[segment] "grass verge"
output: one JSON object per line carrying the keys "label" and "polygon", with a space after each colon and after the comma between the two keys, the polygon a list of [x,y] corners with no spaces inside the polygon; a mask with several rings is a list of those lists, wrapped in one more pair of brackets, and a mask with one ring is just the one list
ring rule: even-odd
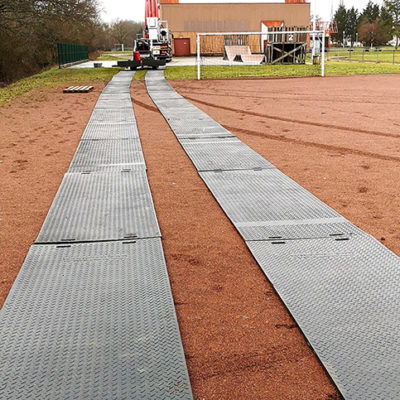
{"label": "grass verge", "polygon": [[326,74],[329,76],[354,75],[383,74],[400,74],[400,65],[392,64],[378,64],[351,62],[328,62],[326,68]]}
{"label": "grass verge", "polygon": [[146,74],[148,70],[146,69],[141,69],[136,71],[132,79],[134,81],[144,81],[145,79]]}
{"label": "grass verge", "polygon": [[112,77],[122,69],[117,68],[91,69],[63,69],[53,68],[49,70],[18,81],[4,88],[0,88],[0,105],[17,97],[38,88],[53,87],[70,84],[84,84],[90,82],[107,82],[112,79]]}
{"label": "grass verge", "polygon": [[[306,65],[260,65],[258,66],[205,66],[201,68],[201,75],[202,79],[233,79],[251,77],[264,77],[268,78],[275,77],[295,77],[320,76],[320,66]],[[357,75],[374,74],[395,74],[400,73],[400,65],[375,64],[371,64],[351,62],[330,62],[326,64],[326,76],[333,76]],[[167,67],[165,74],[167,80],[176,80],[197,79],[197,66],[187,66],[185,67]]]}

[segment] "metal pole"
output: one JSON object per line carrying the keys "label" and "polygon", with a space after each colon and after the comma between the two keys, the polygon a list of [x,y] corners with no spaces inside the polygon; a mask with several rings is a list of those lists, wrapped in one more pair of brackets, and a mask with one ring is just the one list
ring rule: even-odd
{"label": "metal pole", "polygon": [[316,38],[315,34],[316,28],[316,0],[314,0],[313,21],[313,32],[314,32],[312,37],[313,39],[312,56],[313,61],[314,63],[314,58],[316,54]]}
{"label": "metal pole", "polygon": [[321,64],[321,76],[324,77],[325,77],[325,31],[324,31],[322,39],[322,47]]}
{"label": "metal pole", "polygon": [[200,72],[200,36],[201,35],[197,34],[197,67],[197,80],[199,80],[201,79]]}

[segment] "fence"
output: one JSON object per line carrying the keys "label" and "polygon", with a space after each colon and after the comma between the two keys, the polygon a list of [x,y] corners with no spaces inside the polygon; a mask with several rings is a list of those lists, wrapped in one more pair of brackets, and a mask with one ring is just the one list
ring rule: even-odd
{"label": "fence", "polygon": [[307,74],[325,76],[325,35],[324,31],[287,30],[289,31],[241,32],[229,33],[197,33],[197,79],[210,76],[217,77],[220,70],[214,66],[230,68],[229,75],[233,77],[246,76],[250,68],[252,76],[264,76],[276,73],[288,75],[299,73],[296,68],[307,69]]}
{"label": "fence", "polygon": [[88,46],[84,45],[74,44],[57,44],[58,60],[59,68],[79,62],[88,60]]}
{"label": "fence", "polygon": [[381,48],[331,48],[327,55],[327,60],[334,61],[347,61],[367,63],[377,63],[396,64],[400,64],[400,50]]}

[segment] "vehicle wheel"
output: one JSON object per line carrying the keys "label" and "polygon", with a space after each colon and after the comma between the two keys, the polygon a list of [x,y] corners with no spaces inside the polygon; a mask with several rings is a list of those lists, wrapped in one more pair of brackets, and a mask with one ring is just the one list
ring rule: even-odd
{"label": "vehicle wheel", "polygon": [[158,66],[153,66],[152,69],[154,70],[156,70],[160,67]]}
{"label": "vehicle wheel", "polygon": [[137,70],[137,67],[133,66],[132,67],[131,65],[130,70],[133,71]]}

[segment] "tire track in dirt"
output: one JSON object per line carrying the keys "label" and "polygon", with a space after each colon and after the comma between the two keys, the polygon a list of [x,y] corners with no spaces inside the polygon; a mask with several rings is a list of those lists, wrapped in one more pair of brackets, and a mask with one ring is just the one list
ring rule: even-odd
{"label": "tire track in dirt", "polygon": [[[221,97],[231,96],[233,95],[239,98],[246,98],[266,100],[271,100],[300,101],[311,102],[342,103],[354,103],[363,104],[396,105],[400,105],[400,103],[386,102],[379,102],[372,100],[363,100],[341,99],[337,100],[337,97],[333,100],[328,99],[324,98],[308,98],[296,96],[286,96],[282,95],[276,96],[265,96],[249,95],[245,95],[240,92],[234,93],[236,92],[231,91],[224,93],[206,92],[196,91],[196,94],[199,95]],[[183,93],[185,93],[185,89],[178,87],[179,90]]]}
{"label": "tire track in dirt", "polygon": [[[241,133],[246,134],[253,136],[264,137],[268,139],[285,142],[301,145],[309,147],[319,148],[328,151],[342,152],[343,153],[356,155],[388,161],[396,162],[400,162],[400,158],[398,157],[386,156],[381,154],[366,152],[359,150],[343,147],[323,144],[321,143],[307,141],[296,139],[289,138],[283,135],[279,135],[279,136],[262,132],[256,131],[225,125],[223,125],[226,129],[232,132],[236,131]],[[150,111],[158,113],[158,109],[152,106],[150,106],[135,99],[133,102],[137,105],[146,109]]]}
{"label": "tire track in dirt", "polygon": [[132,102],[137,105],[149,111],[150,111],[154,112],[159,113],[159,111],[156,107],[152,106],[151,106],[140,101],[136,99],[132,98],[131,97]]}
{"label": "tire track in dirt", "polygon": [[373,131],[365,130],[342,126],[328,124],[324,124],[316,122],[287,118],[275,116],[237,109],[225,106],[218,105],[200,100],[190,97],[185,97],[186,99],[211,107],[237,113],[241,113],[246,115],[255,116],[268,119],[284,122],[292,123],[302,125],[319,127],[324,128],[333,129],[355,133],[360,133],[367,134],[375,136],[395,138],[396,139],[400,139],[400,135],[393,134],[385,132]]}
{"label": "tire track in dirt", "polygon": [[270,134],[263,132],[256,131],[225,125],[223,127],[232,132],[236,131],[245,134],[253,136],[264,137],[268,139],[285,142],[323,149],[323,150],[332,151],[361,156],[383,160],[387,161],[400,162],[400,158],[398,157],[387,156],[379,154],[353,149],[348,148],[307,141],[297,139],[289,138],[283,135],[278,136]]}

